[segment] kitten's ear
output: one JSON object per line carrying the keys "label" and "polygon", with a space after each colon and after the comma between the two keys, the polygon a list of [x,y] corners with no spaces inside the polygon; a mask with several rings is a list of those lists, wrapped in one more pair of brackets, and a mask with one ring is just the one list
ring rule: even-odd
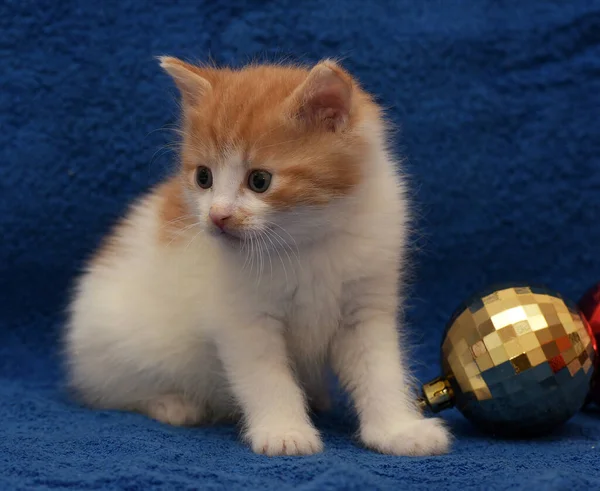
{"label": "kitten's ear", "polygon": [[352,103],[352,80],[334,61],[326,60],[313,67],[307,78],[294,92],[291,97],[292,113],[295,117],[313,126],[317,126],[329,131],[338,131],[344,128],[348,121]]}
{"label": "kitten's ear", "polygon": [[162,56],[158,58],[161,67],[172,77],[181,93],[184,102],[193,105],[197,105],[212,89],[210,82],[202,76],[202,69],[182,61],[174,57]]}

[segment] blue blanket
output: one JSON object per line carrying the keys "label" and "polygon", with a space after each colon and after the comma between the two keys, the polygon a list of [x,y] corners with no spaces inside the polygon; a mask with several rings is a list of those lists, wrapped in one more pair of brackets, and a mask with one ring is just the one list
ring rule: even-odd
{"label": "blue blanket", "polygon": [[365,451],[352,442],[353,419],[343,408],[317,420],[327,447],[322,456],[268,459],[239,444],[234,427],[174,429],[133,414],[90,411],[71,402],[62,388],[58,339],[71,278],[127,202],[168,173],[174,156],[161,149],[173,136],[158,130],[176,121],[176,91],[152,57],[163,54],[237,65],[250,60],[290,58],[311,61],[327,56],[338,57],[389,110],[389,117],[398,127],[396,150],[405,156],[419,219],[414,241],[415,281],[410,292],[408,319],[417,375],[424,380],[437,374],[440,334],[454,307],[474,291],[497,281],[542,281],[575,299],[600,276],[600,3],[587,0],[498,1],[494,0],[439,1],[381,0],[179,2],[4,0],[0,5],[0,325],[0,490],[74,489],[297,489],[310,490],[387,489],[600,489],[600,412],[588,411],[577,416],[558,433],[538,440],[511,442],[482,437],[455,410],[445,414],[458,439],[451,455],[432,458],[396,458]]}

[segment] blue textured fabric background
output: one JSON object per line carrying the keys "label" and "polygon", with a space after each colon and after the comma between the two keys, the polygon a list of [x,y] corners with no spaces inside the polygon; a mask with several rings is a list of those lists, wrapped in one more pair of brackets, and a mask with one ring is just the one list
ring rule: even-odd
{"label": "blue textured fabric background", "polygon": [[77,489],[300,489],[304,490],[395,489],[600,489],[600,412],[581,413],[555,435],[535,441],[505,442],[481,436],[456,411],[445,414],[458,438],[452,454],[443,457],[410,459],[377,455],[359,448],[351,441],[352,419],[341,410],[317,421],[327,444],[325,454],[306,458],[268,458],[255,455],[238,442],[234,428],[174,429],[133,414],[89,411],[72,403],[62,391],[57,343],[69,282],[83,259],[130,200],[166,174],[174,156],[159,151],[173,136],[158,129],[176,121],[176,91],[152,57],[165,54],[237,65],[251,59],[293,58],[312,62],[324,56],[345,57],[345,64],[386,106],[399,131],[397,149],[405,155],[419,212],[419,232],[415,239],[417,269],[408,315],[418,374],[423,380],[437,374],[440,333],[455,306],[473,292],[493,282],[516,280],[543,282],[575,299],[600,277],[600,2],[587,0],[498,1],[494,0],[439,1],[379,0],[179,2],[4,0],[0,3],[0,400],[0,490]]}

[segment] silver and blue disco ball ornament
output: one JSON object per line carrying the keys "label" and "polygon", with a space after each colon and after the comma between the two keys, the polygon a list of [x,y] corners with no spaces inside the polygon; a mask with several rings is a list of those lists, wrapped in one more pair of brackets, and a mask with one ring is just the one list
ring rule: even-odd
{"label": "silver and blue disco ball ornament", "polygon": [[505,437],[534,436],[550,432],[573,416],[585,404],[594,368],[595,344],[587,322],[574,304],[565,300],[557,293],[543,287],[511,286],[477,294],[458,309],[446,328],[441,347],[442,376],[424,385],[419,402],[422,408],[437,412],[454,406],[468,419],[483,431]]}

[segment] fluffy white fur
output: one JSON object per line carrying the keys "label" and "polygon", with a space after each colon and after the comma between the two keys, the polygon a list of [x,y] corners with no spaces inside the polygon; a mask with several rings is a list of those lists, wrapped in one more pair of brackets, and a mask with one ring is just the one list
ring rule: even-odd
{"label": "fluffy white fur", "polygon": [[[324,207],[274,214],[262,201],[238,190],[245,174],[234,148],[221,171],[215,169],[213,193],[191,193],[186,197],[198,222],[170,244],[158,242],[160,196],[152,191],[130,210],[128,226],[119,228],[119,252],[100,262],[93,262],[79,280],[66,335],[66,348],[72,385],[89,406],[140,411],[160,421],[176,425],[201,424],[221,418],[242,418],[245,437],[255,452],[271,455],[309,454],[321,451],[324,445],[309,416],[308,406],[323,408],[329,404],[322,372],[330,365],[352,397],[360,420],[360,438],[368,448],[394,455],[437,455],[449,450],[450,436],[440,420],[423,418],[415,406],[400,346],[397,323],[407,224],[407,207],[401,178],[385,148],[383,131],[371,125],[364,128],[372,143],[367,175],[353,194]],[[270,225],[270,231],[241,246],[215,232],[207,217],[210,206],[236,207],[242,204],[253,211],[258,232]]]}

